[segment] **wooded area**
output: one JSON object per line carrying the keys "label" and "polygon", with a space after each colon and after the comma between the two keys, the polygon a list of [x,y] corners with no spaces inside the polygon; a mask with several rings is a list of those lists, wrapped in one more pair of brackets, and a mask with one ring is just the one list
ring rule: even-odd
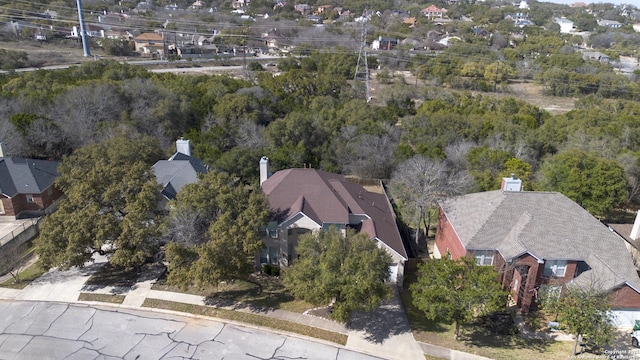
{"label": "wooded area", "polygon": [[[261,156],[269,156],[274,170],[307,166],[364,177],[388,179],[394,177],[398,164],[416,155],[444,163],[448,173],[474,177],[466,191],[498,189],[501,177],[514,173],[523,180],[526,190],[560,190],[598,216],[605,217],[618,205],[630,206],[638,200],[640,140],[639,103],[623,99],[609,100],[591,94],[577,100],[575,110],[556,116],[516,98],[447,90],[439,87],[409,85],[399,80],[381,91],[393,93],[384,106],[368,105],[350,79],[355,63],[354,55],[315,53],[300,61],[288,59],[281,74],[274,76],[268,72],[256,72],[245,81],[227,76],[181,76],[151,73],[142,68],[106,61],[91,62],[65,70],[3,75],[0,105],[0,137],[9,155],[37,158],[61,159],[84,146],[100,142],[120,132],[154,137],[165,154],[171,154],[174,139],[184,136],[192,141],[195,155],[214,168],[239,176],[245,184],[257,180],[257,164]],[[570,176],[570,170],[582,167],[594,170],[588,177],[589,194],[580,194],[587,180]],[[447,189],[435,189],[436,196],[445,194]]]}

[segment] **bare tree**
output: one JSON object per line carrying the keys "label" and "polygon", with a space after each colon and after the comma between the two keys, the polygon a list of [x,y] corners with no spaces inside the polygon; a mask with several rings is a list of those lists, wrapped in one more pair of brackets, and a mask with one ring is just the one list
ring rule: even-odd
{"label": "bare tree", "polygon": [[239,122],[236,142],[238,146],[247,148],[252,149],[256,149],[263,148],[267,146],[267,141],[264,136],[264,126],[258,125],[253,121],[249,119],[241,119]]}
{"label": "bare tree", "polygon": [[24,257],[21,252],[22,248],[21,246],[16,246],[9,243],[4,246],[0,248],[0,275],[9,274],[13,277],[15,283],[20,282],[20,274],[28,262],[28,258]]}
{"label": "bare tree", "polygon": [[438,200],[446,196],[463,193],[473,185],[473,178],[464,170],[460,171],[453,170],[445,161],[428,158],[421,155],[417,155],[400,164],[393,175],[390,187],[394,198],[400,200],[405,209],[413,209],[415,213],[416,225],[416,231],[415,240],[418,244],[420,229],[424,224],[428,238],[431,221],[431,214],[430,209],[435,206]]}
{"label": "bare tree", "polygon": [[341,133],[341,140],[344,145],[337,153],[339,160],[343,167],[347,172],[361,177],[374,178],[380,178],[384,179],[390,176],[395,164],[395,158],[394,154],[398,143],[398,135],[397,130],[390,125],[384,134],[379,135],[363,134],[357,134],[357,129],[354,127],[344,127]]}
{"label": "bare tree", "polygon": [[640,193],[640,162],[638,158],[632,154],[628,153],[624,153],[619,156],[617,160],[621,164],[625,171],[626,178],[629,185],[629,189],[627,197],[628,202],[636,201]]}
{"label": "bare tree", "polygon": [[467,155],[472,148],[476,146],[475,142],[465,141],[461,141],[448,145],[445,149],[445,155],[448,162],[454,169],[459,170],[463,170],[467,168]]}
{"label": "bare tree", "polygon": [[59,127],[66,140],[74,149],[89,144],[99,141],[99,135],[102,124],[119,120],[125,107],[118,90],[115,86],[108,84],[87,85],[70,88],[58,101],[51,112],[51,116]]}
{"label": "bare tree", "polygon": [[209,223],[203,219],[196,209],[186,206],[178,206],[173,208],[163,230],[163,238],[168,242],[173,241],[190,247],[200,244],[206,240],[205,234]]}

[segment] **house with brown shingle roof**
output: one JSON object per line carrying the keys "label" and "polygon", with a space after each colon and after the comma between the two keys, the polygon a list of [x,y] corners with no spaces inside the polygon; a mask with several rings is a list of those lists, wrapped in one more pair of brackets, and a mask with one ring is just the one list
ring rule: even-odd
{"label": "house with brown shingle roof", "polygon": [[164,40],[162,34],[152,33],[142,33],[133,39],[135,46],[135,51],[145,56],[164,56]]}
{"label": "house with brown shingle roof", "polygon": [[635,319],[640,319],[640,280],[631,256],[627,249],[625,240],[573,201],[560,193],[519,191],[517,186],[510,188],[508,183],[500,190],[469,194],[446,199],[439,202],[440,206],[434,252],[436,257],[449,255],[455,259],[465,256],[474,256],[478,265],[494,266],[499,272],[499,279],[503,286],[511,290],[512,303],[525,312],[536,307],[537,294],[541,288],[550,287],[559,291],[565,286],[594,287],[610,293],[612,310],[616,325],[623,328],[632,327]]}
{"label": "house with brown shingle roof", "polygon": [[265,246],[257,262],[287,266],[293,263],[297,257],[296,248],[299,238],[303,234],[327,229],[331,226],[336,227],[345,233],[349,229],[367,234],[392,256],[393,262],[391,269],[392,280],[401,284],[404,271],[404,264],[408,257],[396,223],[395,213],[384,191],[377,193],[366,190],[363,186],[348,180],[345,176],[310,168],[299,168],[280,170],[269,177],[268,158],[263,157],[260,162],[260,177],[261,187],[269,201],[269,205],[275,216],[265,230],[264,237]]}

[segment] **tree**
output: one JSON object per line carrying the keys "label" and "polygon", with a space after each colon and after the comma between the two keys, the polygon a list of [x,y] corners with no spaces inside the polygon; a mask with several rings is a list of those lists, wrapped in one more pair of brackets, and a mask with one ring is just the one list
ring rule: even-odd
{"label": "tree", "polygon": [[134,53],[134,49],[131,42],[125,39],[119,39],[105,38],[100,40],[99,45],[103,48],[106,54],[116,56],[130,56]]}
{"label": "tree", "polygon": [[16,51],[4,49],[0,49],[0,68],[5,71],[14,69],[25,66],[28,60],[28,56],[26,52],[22,51]]}
{"label": "tree", "polygon": [[349,231],[345,237],[338,229],[332,227],[328,230],[303,235],[296,250],[300,256],[293,265],[284,271],[284,286],[297,298],[318,305],[332,304],[332,318],[346,323],[352,313],[359,310],[370,311],[377,307],[390,296],[391,290],[385,282],[390,276],[391,257],[364,233],[356,234]]}
{"label": "tree", "polygon": [[17,246],[11,243],[7,243],[0,251],[0,275],[10,274],[14,281],[14,283],[20,283],[20,274],[28,262],[28,257],[23,255],[24,246]]}
{"label": "tree", "polygon": [[263,245],[259,229],[266,223],[269,212],[266,198],[262,192],[250,189],[241,181],[226,174],[212,171],[201,177],[197,183],[186,185],[179,193],[164,233],[171,241],[166,248],[166,259],[169,264],[168,282],[185,287],[192,285],[217,284],[222,281],[241,279],[253,271],[254,257]]}
{"label": "tree", "polygon": [[615,206],[623,202],[626,198],[628,186],[624,170],[615,160],[607,160],[580,150],[566,150],[555,155],[543,164],[540,171],[541,175],[540,186],[543,190],[560,192],[579,204],[591,213],[597,216],[603,216]]}
{"label": "tree", "polygon": [[83,266],[97,252],[105,252],[113,265],[127,267],[138,267],[155,254],[158,222],[154,215],[160,190],[150,166],[161,157],[156,143],[152,138],[118,136],[99,143],[81,148],[62,160],[58,169],[60,175],[54,184],[67,195],[60,202],[58,210],[47,218],[36,242],[40,265],[46,269],[53,267],[68,268],[74,266]]}
{"label": "tree", "polygon": [[398,199],[405,208],[414,209],[417,221],[416,226],[416,243],[417,245],[421,224],[424,220],[427,238],[431,221],[431,207],[435,206],[437,201],[445,196],[463,193],[470,188],[473,180],[466,171],[453,171],[444,161],[427,158],[421,155],[416,155],[400,164],[393,175],[390,187],[394,198]]}
{"label": "tree", "polygon": [[556,319],[566,330],[574,335],[573,355],[576,355],[577,346],[581,338],[588,340],[597,346],[603,346],[609,344],[613,339],[614,329],[610,312],[610,303],[609,294],[595,286],[580,287],[575,285],[561,288],[559,295],[556,288],[549,287],[539,295],[544,309],[556,314]]}
{"label": "tree", "polygon": [[416,282],[410,286],[413,298],[413,304],[424,313],[429,320],[449,322],[454,322],[455,326],[454,338],[458,339],[460,325],[471,321],[475,318],[506,308],[508,291],[503,289],[497,281],[498,275],[493,267],[476,265],[474,259],[468,256],[454,261],[446,256],[441,259],[429,259],[419,266],[419,274]]}

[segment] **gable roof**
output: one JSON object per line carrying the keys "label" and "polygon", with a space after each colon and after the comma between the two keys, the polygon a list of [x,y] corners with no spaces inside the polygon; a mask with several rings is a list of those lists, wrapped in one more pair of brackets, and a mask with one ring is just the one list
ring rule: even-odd
{"label": "gable roof", "polygon": [[[367,233],[371,238],[380,240],[386,245],[405,259],[408,257],[397,227],[393,210],[385,194],[369,192],[360,185],[348,181],[344,176],[313,169],[288,169],[277,172],[262,183],[262,191],[268,196],[270,208],[288,218],[298,213],[303,213],[317,223],[322,225],[328,223],[360,226],[360,231]],[[362,215],[366,217],[364,221],[354,224],[350,224],[349,215]]]}
{"label": "gable roof", "polygon": [[498,250],[507,261],[516,258],[526,252],[541,260],[570,260],[586,262],[590,268],[575,279],[576,283],[597,275],[608,289],[625,282],[640,292],[640,281],[623,239],[576,203],[560,193],[554,192],[505,192],[498,190],[460,196],[440,201],[440,205],[465,248],[469,250]]}
{"label": "gable roof", "polygon": [[207,169],[202,161],[193,157],[177,151],[174,155],[167,160],[160,160],[153,165],[153,169],[158,183],[164,187],[161,192],[167,199],[175,199],[177,194],[185,185],[197,182],[197,173],[206,173]]}
{"label": "gable roof", "polygon": [[161,34],[153,33],[143,33],[134,38],[135,41],[162,41],[163,39],[162,35]]}
{"label": "gable roof", "polygon": [[54,161],[20,158],[14,157],[0,157],[0,193],[8,197],[13,197],[19,194],[38,194],[50,187],[59,175],[57,168],[59,163]]}

